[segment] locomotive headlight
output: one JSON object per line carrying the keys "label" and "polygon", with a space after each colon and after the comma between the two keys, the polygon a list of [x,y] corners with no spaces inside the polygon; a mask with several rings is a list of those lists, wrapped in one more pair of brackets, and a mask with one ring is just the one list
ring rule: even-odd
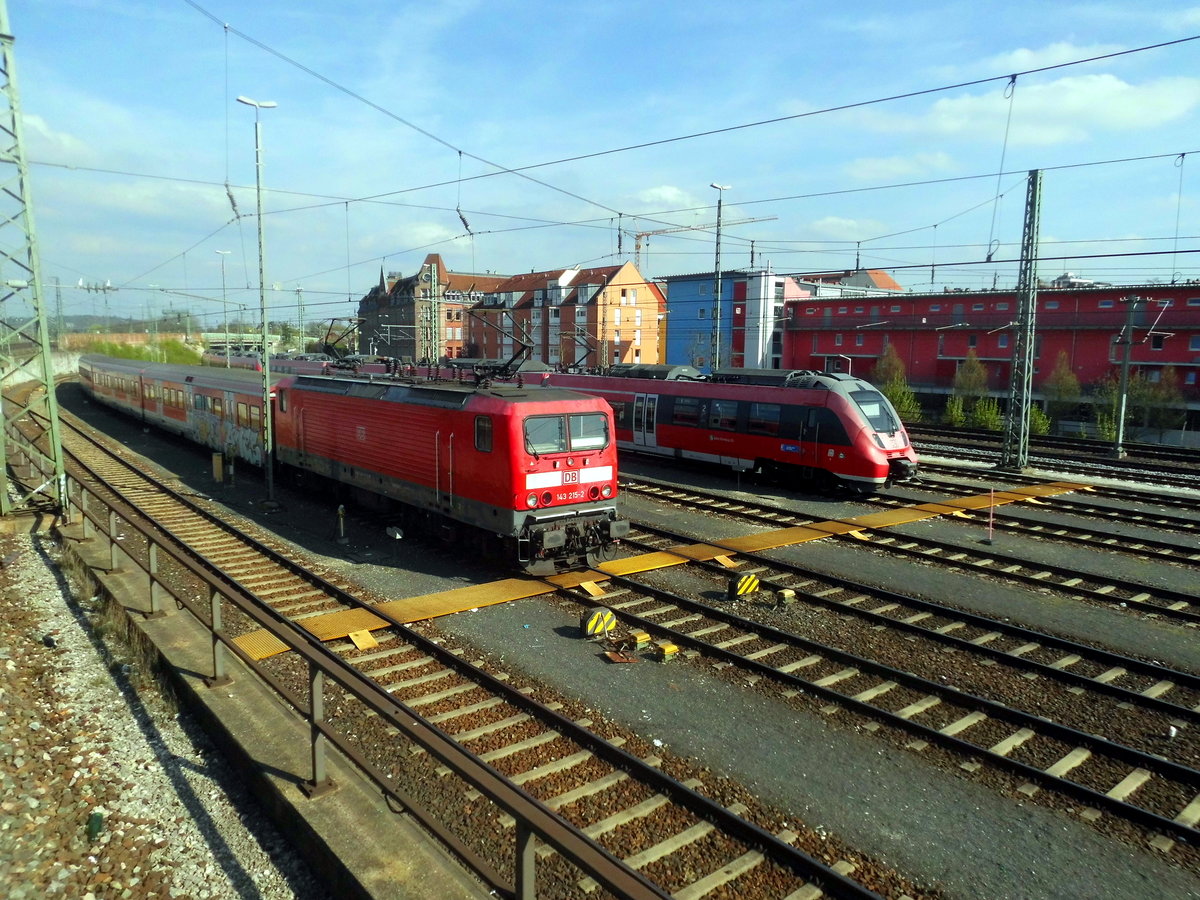
{"label": "locomotive headlight", "polygon": [[550,505],[553,500],[553,493],[547,491],[542,494],[542,501],[544,505]]}
{"label": "locomotive headlight", "polygon": [[601,493],[604,498],[611,498],[613,494],[613,489],[611,484],[606,484],[601,488]]}
{"label": "locomotive headlight", "polygon": [[536,493],[531,492],[527,496],[526,500],[528,508],[535,508],[538,502],[538,498]]}

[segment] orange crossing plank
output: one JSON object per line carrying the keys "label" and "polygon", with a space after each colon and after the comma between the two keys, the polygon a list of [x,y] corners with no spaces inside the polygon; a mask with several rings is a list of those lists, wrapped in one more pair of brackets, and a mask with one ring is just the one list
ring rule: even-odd
{"label": "orange crossing plank", "polygon": [[406,623],[529,597],[549,592],[546,582],[540,579],[528,578],[511,578],[485,584],[467,587],[410,598],[394,600],[379,604],[375,607]]}
{"label": "orange crossing plank", "polygon": [[289,646],[264,629],[259,630],[242,635],[232,641],[253,660],[258,661],[289,650]]}
{"label": "orange crossing plank", "polygon": [[829,537],[832,532],[820,529],[814,525],[797,526],[766,532],[757,533],[740,537],[724,539],[721,543],[722,548],[730,551],[755,552]]}

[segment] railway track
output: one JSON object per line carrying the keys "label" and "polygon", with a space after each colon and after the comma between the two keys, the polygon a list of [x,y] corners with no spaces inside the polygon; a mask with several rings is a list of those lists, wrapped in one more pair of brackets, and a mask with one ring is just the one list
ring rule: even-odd
{"label": "railway track", "polygon": [[[168,489],[139,464],[81,431],[63,427],[70,463],[139,507],[158,530],[175,538],[207,571],[255,597],[277,617],[300,626],[324,641],[325,650],[374,680],[413,721],[448,737],[557,817],[558,827],[596,846],[599,853],[623,866],[643,896],[707,897],[715,892],[801,898],[878,896],[852,875],[859,869],[868,880],[894,878],[882,867],[841,859],[824,862],[801,846],[829,847],[825,837],[806,835],[784,826],[785,817],[761,806],[752,796],[701,772],[669,774],[682,768],[663,759],[649,742],[589,717],[563,698],[538,699],[547,692],[437,637],[430,637],[383,610],[373,597],[294,560],[283,542],[226,520],[229,514],[203,498]],[[326,691],[324,705],[327,724],[355,747],[360,766],[377,774],[448,848],[498,888],[513,882],[511,864],[521,828],[448,771],[433,754],[384,724],[372,711],[335,687]],[[260,650],[254,621],[228,613],[223,626],[232,635],[241,635],[247,660],[258,663],[272,682],[301,693],[312,674],[298,655]],[[539,850],[539,897],[574,896],[595,886],[588,876],[544,844]],[[160,578],[186,577],[159,566]],[[356,627],[373,618],[384,628]],[[127,536],[117,525],[116,542]]]}
{"label": "railway track", "polygon": [[[1121,609],[1133,610],[1190,625],[1200,625],[1200,603],[1194,594],[1162,587],[1152,587],[1115,575],[1081,574],[1070,567],[1031,561],[987,546],[982,550],[959,544],[881,530],[870,532],[870,546],[887,552],[1043,589],[1055,588],[1070,596]],[[674,504],[777,528],[810,525],[820,520],[773,505],[744,499],[732,499],[722,494],[623,477],[622,489]],[[1060,541],[1068,536],[1076,542],[1093,546],[1103,542],[1104,547],[1194,565],[1197,559],[1193,543],[1168,544],[1116,534],[1102,534],[1093,529],[1051,529],[1012,521],[1010,529]],[[857,537],[870,529],[846,527],[828,537]]]}
{"label": "railway track", "polygon": [[[1154,484],[1175,489],[1188,490],[1200,490],[1200,477],[1196,472],[1196,453],[1184,451],[1184,462],[1156,461],[1146,458],[1120,459],[1109,456],[1093,455],[1078,451],[1052,452],[1031,451],[1028,461],[1030,467],[1080,476],[1088,479],[1103,478]],[[914,447],[922,457],[922,463],[931,456],[995,464],[999,464],[1001,453],[997,442],[949,437],[949,443],[914,442]]]}
{"label": "railway track", "polygon": [[[604,607],[620,618],[626,646],[639,633],[680,648],[699,661],[726,669],[743,682],[770,684],[784,697],[811,704],[825,716],[845,709],[868,722],[868,731],[885,726],[903,736],[902,745],[917,751],[933,746],[953,753],[953,762],[970,772],[989,765],[1019,779],[1016,791],[1031,798],[1043,787],[1172,839],[1195,845],[1200,837],[1200,677],[895,593],[815,573],[744,553],[736,575],[755,575],[766,592],[789,601],[716,605],[696,598],[723,592],[731,573],[722,563],[694,559],[687,564],[706,573],[686,594],[629,577],[615,577],[603,597],[576,590],[561,592],[586,608]],[[649,553],[694,543],[684,536],[640,526],[630,542]],[[874,646],[885,661],[846,648]],[[799,635],[828,634],[837,645]]]}
{"label": "railway track", "polygon": [[[1032,485],[1046,482],[1045,477],[991,469],[969,468],[922,461],[920,483],[941,490],[966,492],[971,489],[946,480],[944,478],[975,479],[991,485],[999,481],[1009,485]],[[1101,484],[1089,484],[1088,497],[1113,500],[1121,504],[1136,504],[1142,507],[1158,507],[1164,509],[1178,509],[1194,512],[1200,502],[1200,497],[1194,492],[1173,493],[1138,489],[1130,485],[1116,486]],[[1108,506],[1101,506],[1079,497],[1059,496],[1044,499],[1046,503],[1077,511],[1081,514],[1107,518],[1126,516],[1126,520],[1140,524],[1156,524],[1156,513],[1141,513]],[[1190,523],[1191,528],[1195,528],[1194,517],[1162,517],[1169,523],[1182,520]],[[944,476],[943,480],[932,482],[927,478],[930,473]],[[1168,523],[1167,527],[1177,527]]]}

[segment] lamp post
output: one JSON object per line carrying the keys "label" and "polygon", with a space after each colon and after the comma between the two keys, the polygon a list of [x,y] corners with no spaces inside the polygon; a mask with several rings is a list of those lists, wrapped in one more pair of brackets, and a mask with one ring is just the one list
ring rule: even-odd
{"label": "lamp post", "polygon": [[259,289],[261,325],[262,411],[263,441],[263,463],[266,476],[267,503],[274,504],[273,453],[269,353],[269,323],[265,287],[265,268],[262,197],[262,171],[263,167],[260,117],[258,111],[278,106],[274,101],[256,101],[244,96],[237,96],[237,101],[255,108],[255,137],[257,224],[259,267]]}
{"label": "lamp post", "polygon": [[230,369],[230,341],[228,317],[228,310],[226,288],[225,265],[225,256],[229,255],[232,251],[224,250],[216,250],[215,252],[220,256],[222,284],[222,299],[224,316],[225,334],[225,367]]}
{"label": "lamp post", "polygon": [[714,301],[712,331],[711,369],[714,373],[721,367],[721,346],[722,282],[721,259],[721,229],[723,198],[723,192],[732,186],[726,185],[721,185],[714,182],[710,186],[718,191],[718,199],[716,225],[714,286]]}

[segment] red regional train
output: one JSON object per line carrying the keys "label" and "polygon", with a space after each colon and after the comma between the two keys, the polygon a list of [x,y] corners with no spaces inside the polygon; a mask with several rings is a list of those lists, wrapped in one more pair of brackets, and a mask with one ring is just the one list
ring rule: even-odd
{"label": "red regional train", "polygon": [[613,406],[618,444],[623,450],[716,463],[741,471],[756,471],[774,475],[785,483],[809,482],[817,486],[837,485],[866,493],[915,477],[919,462],[893,405],[872,384],[846,374],[790,370],[722,369],[707,377],[687,366],[625,364],[612,367],[605,375],[549,374],[543,383],[603,397]]}
{"label": "red regional train", "polygon": [[[497,550],[531,574],[542,575],[583,567],[608,557],[630,524],[616,513],[617,461],[611,410],[602,399],[561,389],[526,388],[516,384],[468,385],[460,383],[285,374],[272,379],[273,441],[277,462],[295,473],[312,473],[350,487],[358,499],[379,504],[382,498],[399,503],[412,524],[442,534],[474,534],[488,550]],[[247,370],[149,363],[89,355],[79,361],[83,389],[97,400],[214,449],[262,466],[262,376]]]}

